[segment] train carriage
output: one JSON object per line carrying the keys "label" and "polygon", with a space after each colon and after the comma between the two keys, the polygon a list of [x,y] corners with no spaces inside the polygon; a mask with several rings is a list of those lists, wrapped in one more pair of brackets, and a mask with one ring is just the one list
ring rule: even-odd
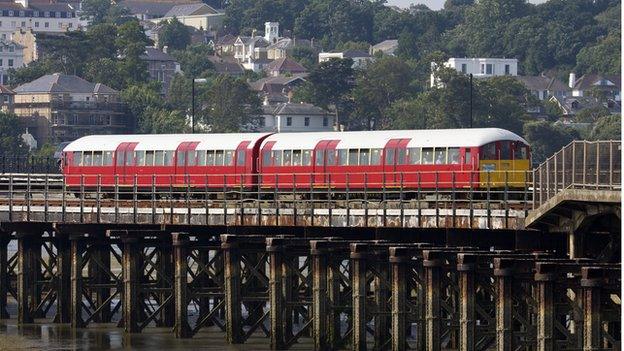
{"label": "train carriage", "polygon": [[528,145],[525,140],[513,133],[502,129],[485,128],[475,129],[409,130],[274,134],[266,138],[261,146],[260,161],[261,186],[266,188],[275,187],[282,189],[302,188],[365,189],[374,189],[398,187],[409,188],[442,188],[487,186],[486,181],[492,186],[511,186],[524,187],[526,178],[525,172],[530,168]]}
{"label": "train carriage", "polygon": [[246,133],[244,134],[190,134],[168,135],[104,135],[83,137],[69,144],[63,151],[63,172],[67,186],[75,188],[81,186],[94,189],[100,181],[100,186],[107,188],[115,186],[116,181],[119,187],[133,187],[135,182],[141,188],[149,188],[153,185],[158,188],[180,188],[188,186],[216,188],[231,187],[250,187],[257,183],[256,159],[260,142],[270,133]]}

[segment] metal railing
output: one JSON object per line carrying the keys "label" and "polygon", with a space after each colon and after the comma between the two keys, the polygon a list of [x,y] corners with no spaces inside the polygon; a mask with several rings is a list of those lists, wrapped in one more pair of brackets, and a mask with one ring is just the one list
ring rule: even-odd
{"label": "metal railing", "polygon": [[533,209],[537,208],[565,189],[587,189],[621,191],[621,141],[573,141],[542,163],[534,170],[533,179]]}

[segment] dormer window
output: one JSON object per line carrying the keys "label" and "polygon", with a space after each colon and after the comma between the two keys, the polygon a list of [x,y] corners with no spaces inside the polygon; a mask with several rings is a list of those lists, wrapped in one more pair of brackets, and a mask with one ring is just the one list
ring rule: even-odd
{"label": "dormer window", "polygon": [[14,16],[14,11],[10,10],[9,11],[9,16]]}
{"label": "dormer window", "polygon": [[50,17],[50,12],[46,11],[44,13],[45,18],[46,17]]}
{"label": "dormer window", "polygon": [[15,46],[12,45],[8,46],[9,52],[14,52],[14,47]]}
{"label": "dormer window", "polygon": [[24,11],[19,11],[19,15],[20,17],[24,17],[25,13]]}
{"label": "dormer window", "polygon": [[34,17],[39,17],[39,11],[34,11],[33,14]]}

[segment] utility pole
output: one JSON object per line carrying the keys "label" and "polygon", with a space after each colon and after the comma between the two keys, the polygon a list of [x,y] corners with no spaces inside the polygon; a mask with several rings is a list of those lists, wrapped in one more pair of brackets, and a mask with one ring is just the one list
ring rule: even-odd
{"label": "utility pole", "polygon": [[195,83],[206,83],[208,79],[202,78],[193,78],[192,81],[192,91],[191,122],[192,134],[196,133],[195,132]]}
{"label": "utility pole", "polygon": [[470,128],[474,127],[473,126],[473,75],[471,72],[469,76],[470,78]]}

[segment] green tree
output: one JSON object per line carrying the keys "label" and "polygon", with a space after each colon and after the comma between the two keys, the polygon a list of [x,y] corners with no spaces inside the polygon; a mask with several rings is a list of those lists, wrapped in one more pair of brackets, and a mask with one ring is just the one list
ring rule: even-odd
{"label": "green tree", "polygon": [[138,21],[134,20],[125,23],[118,28],[117,35],[115,42],[120,56],[118,70],[120,74],[124,79],[126,85],[138,84],[146,82],[148,77],[147,67],[147,63],[139,57],[145,52],[145,47],[150,44],[150,40],[146,36]]}
{"label": "green tree", "polygon": [[313,68],[316,64],[318,58],[318,54],[316,50],[310,47],[300,46],[296,46],[288,51],[290,56],[309,70]]}
{"label": "green tree", "polygon": [[405,62],[398,58],[389,56],[391,57],[383,57],[367,65],[366,68],[357,74],[355,88],[353,93],[355,108],[349,127],[353,129],[384,129],[388,127],[390,122],[387,118],[385,110],[395,101],[409,95],[411,90],[410,85],[411,69]]}
{"label": "green tree", "polygon": [[2,112],[0,112],[0,153],[5,155],[18,156],[27,154],[28,148],[23,143],[21,137],[22,130],[17,126],[21,125],[19,118],[13,114]]}
{"label": "green tree", "polygon": [[84,78],[89,81],[94,82],[101,83],[115,89],[123,89],[124,78],[119,73],[118,68],[118,64],[115,60],[108,58],[101,58],[96,60],[90,61],[86,65],[84,71]]}
{"label": "green tree", "polygon": [[117,35],[117,28],[114,24],[108,23],[98,24],[89,26],[86,32],[86,38],[89,44],[89,48],[88,53],[92,60],[95,60],[103,58],[115,59],[117,54],[117,47],[115,43]]}
{"label": "green tree", "polygon": [[191,40],[191,35],[188,27],[183,24],[175,17],[170,20],[164,21],[160,36],[159,37],[159,47],[162,48],[167,45],[171,49],[179,50],[183,50],[190,44]]}
{"label": "green tree", "polygon": [[206,44],[195,44],[187,47],[186,50],[178,50],[173,52],[172,54],[180,64],[182,70],[188,77],[199,77],[213,71],[214,67],[211,61],[206,57],[215,54],[212,48]]}
{"label": "green tree", "polygon": [[161,109],[165,107],[162,97],[160,96],[158,87],[148,84],[142,85],[132,85],[121,91],[120,96],[122,101],[127,104],[129,111],[135,122],[136,130],[139,132],[149,132],[152,128],[151,120],[143,113],[150,107],[156,109]]}
{"label": "green tree", "polygon": [[140,132],[147,133],[160,134],[183,133],[186,129],[186,118],[182,112],[175,110],[170,110],[163,108],[148,106],[142,113]]}
{"label": "green tree", "polygon": [[110,0],[83,0],[81,6],[81,19],[87,19],[91,25],[100,23],[104,22],[107,14],[112,5]]}
{"label": "green tree", "polygon": [[620,113],[615,115],[606,115],[598,118],[591,131],[589,138],[591,140],[621,140],[621,117]]}
{"label": "green tree", "polygon": [[[167,96],[167,103],[174,109],[184,111],[189,111],[191,104],[192,85],[191,78],[181,74],[176,74],[172,79],[169,86],[169,90]],[[201,93],[195,93],[198,97],[205,88],[205,84],[196,84],[196,90]]]}
{"label": "green tree", "polygon": [[578,139],[579,135],[578,132],[570,128],[558,124],[554,124],[544,121],[532,121],[534,122],[529,122],[524,125],[524,136],[525,138],[531,146],[532,158],[534,163],[540,163],[552,155],[573,140]]}
{"label": "green tree", "polygon": [[597,107],[586,108],[578,112],[574,117],[576,122],[585,123],[593,123],[597,121],[600,117],[605,116],[610,114],[609,109],[603,106],[595,106]]}
{"label": "green tree", "polygon": [[596,45],[590,46],[586,46],[580,50],[576,57],[577,61],[577,66],[576,70],[581,73],[598,73],[616,75],[620,75],[621,63],[621,38],[620,31],[614,31],[605,38],[599,41]]}
{"label": "green tree", "polygon": [[237,132],[251,125],[256,125],[255,120],[260,111],[260,102],[258,96],[250,90],[248,84],[241,79],[237,79],[226,75],[221,75],[216,77],[207,91],[203,94],[199,100],[200,111],[197,115],[205,124],[210,126],[212,132]]}

